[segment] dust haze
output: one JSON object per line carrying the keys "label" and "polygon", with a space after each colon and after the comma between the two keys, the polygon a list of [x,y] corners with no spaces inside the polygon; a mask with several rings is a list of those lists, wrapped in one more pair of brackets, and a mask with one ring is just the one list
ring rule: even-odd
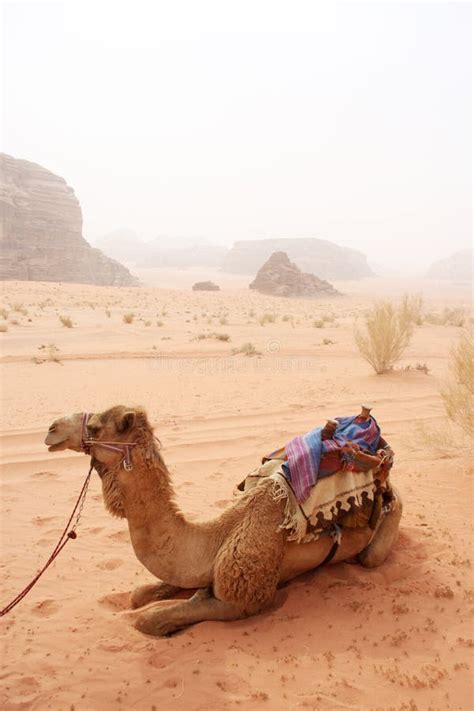
{"label": "dust haze", "polygon": [[65,178],[74,188],[83,208],[84,236],[94,244],[114,230],[131,230],[141,242],[156,240],[164,246],[207,244],[229,247],[241,239],[316,237],[363,251],[377,272],[425,272],[433,261],[470,246],[471,233],[471,9],[469,4],[330,4],[298,3],[290,12],[284,2],[241,3],[231,9],[216,3],[72,2],[47,4],[6,2],[3,9],[4,73],[3,147],[6,153],[37,162]]}

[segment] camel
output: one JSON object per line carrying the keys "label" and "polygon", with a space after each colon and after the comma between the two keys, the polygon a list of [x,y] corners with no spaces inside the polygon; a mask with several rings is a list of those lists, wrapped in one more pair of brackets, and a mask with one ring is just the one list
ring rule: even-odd
{"label": "camel", "polygon": [[[112,515],[127,519],[131,541],[136,557],[158,581],[138,588],[131,593],[131,608],[138,610],[133,625],[143,633],[156,636],[168,635],[192,624],[208,620],[235,620],[259,613],[271,604],[278,586],[301,574],[318,567],[327,558],[333,543],[328,537],[307,543],[290,542],[279,527],[283,518],[284,502],[271,495],[272,480],[266,479],[236,499],[231,506],[214,519],[200,523],[188,521],[177,506],[170,475],[144,409],[115,406],[101,413],[85,415],[78,413],[56,420],[49,429],[45,442],[51,451],[69,449],[88,453],[101,480],[105,506]],[[346,529],[331,563],[353,559],[368,568],[382,564],[396,541],[403,504],[395,491],[391,509],[380,516],[375,531],[368,527]],[[178,599],[169,604],[183,589],[197,591],[187,599]]]}

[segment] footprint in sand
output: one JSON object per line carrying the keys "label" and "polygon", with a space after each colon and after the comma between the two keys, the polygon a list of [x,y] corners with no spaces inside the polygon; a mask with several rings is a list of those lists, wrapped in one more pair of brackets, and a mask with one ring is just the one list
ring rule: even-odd
{"label": "footprint in sand", "polygon": [[49,479],[53,478],[54,479],[58,478],[58,474],[56,473],[51,472],[47,471],[40,471],[42,472],[37,472],[30,475],[30,478],[36,478]]}
{"label": "footprint in sand", "polygon": [[103,651],[112,652],[116,652],[129,651],[132,649],[132,645],[129,643],[118,643],[112,640],[105,640],[98,643],[97,648]]}
{"label": "footprint in sand", "polygon": [[97,567],[104,570],[114,570],[121,566],[123,564],[123,560],[121,559],[116,558],[114,559],[109,559],[104,561],[97,564]]}
{"label": "footprint in sand", "polygon": [[43,526],[57,519],[55,516],[45,517],[38,516],[33,519],[32,518],[32,523],[37,526]]}
{"label": "footprint in sand", "polygon": [[172,662],[172,658],[164,656],[160,653],[156,653],[151,655],[147,660],[147,663],[151,666],[158,669],[162,669],[168,667]]}
{"label": "footprint in sand", "polygon": [[86,529],[86,531],[89,535],[90,534],[96,535],[100,533],[104,530],[103,527],[94,527]]}
{"label": "footprint in sand", "polygon": [[[24,677],[20,677],[18,681],[14,682],[14,690],[16,695],[25,697],[38,692],[41,688],[40,683],[33,677],[26,676]],[[26,707],[22,704],[16,707],[19,708],[24,708]]]}
{"label": "footprint in sand", "polygon": [[129,539],[129,535],[127,531],[118,531],[114,533],[109,535],[109,539],[120,542],[127,542]]}
{"label": "footprint in sand", "polygon": [[32,609],[33,614],[42,617],[49,617],[57,613],[60,609],[60,605],[55,600],[51,599],[46,599],[35,604]]}

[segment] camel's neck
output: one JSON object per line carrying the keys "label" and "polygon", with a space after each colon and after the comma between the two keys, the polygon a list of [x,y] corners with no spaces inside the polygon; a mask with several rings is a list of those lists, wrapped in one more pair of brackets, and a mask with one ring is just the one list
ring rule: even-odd
{"label": "camel's neck", "polygon": [[154,448],[148,449],[148,458],[138,446],[133,455],[133,470],[129,472],[122,471],[119,476],[122,492],[123,510],[128,522],[132,545],[139,560],[152,574],[168,583],[182,587],[201,587],[209,584],[211,579],[212,563],[215,553],[213,542],[216,538],[212,533],[212,524],[200,526],[187,521],[176,505],[169,473],[159,452]]}

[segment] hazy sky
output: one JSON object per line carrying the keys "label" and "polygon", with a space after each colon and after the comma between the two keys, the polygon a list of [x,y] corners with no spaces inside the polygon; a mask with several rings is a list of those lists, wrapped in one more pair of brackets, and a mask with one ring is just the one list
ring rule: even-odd
{"label": "hazy sky", "polygon": [[268,0],[209,1],[201,0],[71,2],[3,3],[3,151],[39,163],[64,177],[73,186],[82,205],[85,237],[91,240],[117,227],[130,227],[146,240],[163,233],[172,237],[203,236],[219,244],[256,237],[318,236],[371,253],[371,261],[419,266],[469,244],[471,235],[472,133],[471,6],[465,3],[326,3]]}

